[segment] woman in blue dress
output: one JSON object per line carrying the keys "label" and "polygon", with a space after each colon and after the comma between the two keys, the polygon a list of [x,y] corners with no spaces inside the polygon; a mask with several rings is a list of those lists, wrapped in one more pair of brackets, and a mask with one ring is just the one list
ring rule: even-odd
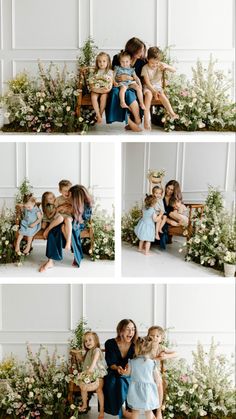
{"label": "woman in blue dress", "polygon": [[[120,107],[119,91],[119,87],[113,87],[109,94],[106,109],[106,122],[109,124],[113,122],[125,122],[127,124],[126,129],[130,129],[137,132],[141,131],[140,125],[141,121],[141,116],[142,114],[137,100],[137,96],[135,90],[128,89],[125,94],[125,101],[129,108],[129,109]],[[134,69],[137,76],[141,79],[141,74],[142,68],[146,63],[145,57],[146,53],[146,48],[144,42],[135,37],[133,37],[126,43],[125,50],[131,57],[131,65]],[[120,65],[119,62],[118,55],[114,55],[112,63],[112,68]],[[131,79],[130,76],[125,75],[121,75],[119,81],[122,82]]]}
{"label": "woman in blue dress", "polygon": [[129,319],[122,319],[117,326],[117,337],[110,339],[105,342],[105,356],[108,367],[108,374],[104,378],[104,388],[105,412],[114,416],[119,415],[120,417],[125,416],[129,416],[130,413],[127,410],[125,405],[129,386],[130,378],[126,375],[127,367],[129,359],[132,359],[134,355],[134,345],[137,338],[137,329],[135,323]]}
{"label": "woman in blue dress", "polygon": [[[84,230],[86,223],[91,217],[92,211],[92,200],[86,188],[81,185],[75,185],[70,188],[70,197],[72,208],[72,215],[73,219],[72,226],[72,242],[71,247],[74,255],[73,266],[79,267],[83,256],[80,234],[82,230]],[[65,225],[62,223],[50,230],[47,240],[46,255],[49,259],[40,267],[39,271],[43,272],[54,266],[54,260],[63,260],[63,247],[64,249],[66,244],[65,233]],[[68,205],[67,211],[71,211],[71,209]]]}

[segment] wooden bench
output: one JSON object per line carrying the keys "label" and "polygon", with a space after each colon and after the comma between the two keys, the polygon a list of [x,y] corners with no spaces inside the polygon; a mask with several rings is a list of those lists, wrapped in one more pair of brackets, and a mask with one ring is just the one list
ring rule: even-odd
{"label": "wooden bench", "polygon": [[170,242],[172,238],[172,236],[186,236],[187,240],[189,240],[192,235],[193,231],[192,219],[194,212],[194,210],[199,210],[200,215],[200,219],[202,217],[204,209],[204,204],[200,203],[184,203],[184,204],[188,209],[189,207],[189,211],[188,220],[189,218],[188,226],[184,227],[185,226],[174,226],[168,225],[168,235],[170,238]]}
{"label": "wooden bench", "polygon": [[[88,72],[92,69],[89,67],[83,67],[85,68],[80,68],[79,72],[79,76],[78,85],[79,94],[77,98],[77,104],[76,113],[78,117],[81,115],[81,109],[83,106],[92,107],[91,96],[89,92],[88,94],[89,88],[87,84],[87,80]],[[162,106],[161,102],[159,100],[153,99],[151,105],[151,114],[153,106]],[[166,85],[165,69],[162,73],[162,84],[163,90],[165,89]],[[86,93],[82,92],[86,91]]]}
{"label": "wooden bench", "polygon": [[[91,222],[89,222],[89,226],[83,230],[81,232],[80,237],[83,238],[89,238],[90,240],[90,246],[91,254],[93,253],[94,245],[94,234]],[[15,212],[16,218],[15,224],[19,226],[22,218],[23,213],[23,209],[21,205],[20,204],[16,204],[15,208]],[[33,240],[37,239],[38,240],[45,240],[43,236],[44,229],[41,229],[34,235]],[[37,202],[36,204],[39,208],[41,206],[41,202]],[[17,239],[18,232],[16,233],[16,237]]]}

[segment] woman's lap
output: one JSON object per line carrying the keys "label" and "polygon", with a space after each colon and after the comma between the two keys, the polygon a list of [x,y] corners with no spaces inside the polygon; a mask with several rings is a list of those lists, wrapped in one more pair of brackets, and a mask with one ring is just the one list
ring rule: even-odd
{"label": "woman's lap", "polygon": [[130,378],[122,376],[118,376],[115,374],[110,372],[105,378],[104,385],[105,407],[105,412],[114,415],[118,415],[119,411],[127,397],[128,390]]}
{"label": "woman's lap", "polygon": [[[113,122],[128,122],[129,110],[124,108],[121,108],[120,104],[119,93],[119,88],[114,86],[108,97],[108,100],[106,110],[106,122],[109,124]],[[128,106],[129,106],[136,100],[137,100],[136,92],[132,89],[128,89],[125,94],[125,99]]]}

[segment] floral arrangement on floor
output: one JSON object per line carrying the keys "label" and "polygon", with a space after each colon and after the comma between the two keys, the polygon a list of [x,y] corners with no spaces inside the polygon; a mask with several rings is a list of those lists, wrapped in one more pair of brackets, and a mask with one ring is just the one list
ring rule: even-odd
{"label": "floral arrangement on floor", "polygon": [[193,236],[182,246],[184,246],[180,251],[186,248],[185,261],[193,261],[205,266],[210,266],[217,269],[221,269],[224,262],[235,264],[235,254],[236,250],[235,246],[236,240],[236,222],[234,214],[230,214],[224,209],[222,193],[217,189],[209,185],[208,194],[205,203],[203,215],[200,219],[198,215],[192,218],[193,224]]}
{"label": "floral arrangement on floor", "polygon": [[224,355],[217,354],[217,345],[212,341],[209,352],[205,352],[202,345],[198,344],[197,350],[193,354],[193,366],[188,366],[185,360],[171,361],[166,371],[167,389],[167,393],[165,401],[164,419],[183,418],[194,418],[206,417],[218,419],[229,417],[235,417],[236,407],[235,390],[232,380],[234,368]]}
{"label": "floral arrangement on floor", "polygon": [[138,222],[142,216],[142,206],[137,203],[127,212],[128,213],[123,214],[121,221],[121,235],[122,241],[129,243],[132,245],[137,245],[139,240],[134,232],[134,229]]}
{"label": "floral arrangement on floor", "polygon": [[48,133],[55,132],[77,132],[86,133],[91,125],[95,125],[95,112],[88,109],[82,110],[82,114],[79,118],[76,114],[77,102],[77,98],[80,93],[77,87],[78,83],[77,76],[73,73],[68,71],[65,65],[62,71],[52,63],[46,70],[39,61],[38,68],[38,73],[36,77],[32,77],[25,73],[18,74],[16,77],[8,82],[8,90],[2,99],[6,108],[5,117],[9,120],[9,124],[5,125],[3,130],[10,131],[34,132],[37,133],[44,132]]}
{"label": "floral arrangement on floor", "polygon": [[173,120],[167,116],[163,107],[155,107],[153,118],[153,123],[162,124],[166,131],[181,130],[194,131],[198,130],[235,131],[235,121],[236,113],[235,105],[230,98],[229,91],[232,86],[232,82],[222,71],[214,69],[216,63],[211,56],[207,68],[204,68],[203,64],[198,60],[194,69],[192,67],[193,77],[190,82],[185,75],[170,75],[165,91],[175,111],[179,115],[179,119]]}
{"label": "floral arrangement on floor", "polygon": [[7,209],[3,208],[0,213],[0,264],[12,263],[16,263],[20,266],[24,260],[24,256],[16,254],[14,244],[16,232],[20,226],[16,225],[15,212]]}
{"label": "floral arrangement on floor", "polygon": [[102,259],[114,260],[115,256],[115,241],[114,218],[114,211],[112,215],[108,214],[106,210],[101,209],[99,205],[96,205],[93,211],[91,222],[94,234],[94,246],[93,251],[89,249],[90,245],[90,239],[84,239],[83,246],[85,249],[85,251],[89,253],[92,260],[94,261]]}

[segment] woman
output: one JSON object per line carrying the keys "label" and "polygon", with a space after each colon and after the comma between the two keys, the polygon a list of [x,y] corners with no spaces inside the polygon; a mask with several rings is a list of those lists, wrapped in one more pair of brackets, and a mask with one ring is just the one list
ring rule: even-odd
{"label": "woman", "polygon": [[[87,190],[84,186],[80,185],[75,185],[70,188],[70,197],[72,208],[72,215],[73,219],[72,226],[72,242],[71,246],[74,254],[74,259],[72,265],[79,267],[83,256],[81,241],[80,237],[80,233],[85,227],[85,222],[90,219],[92,211],[91,204],[92,206],[92,200]],[[63,248],[65,248],[66,241],[65,237],[66,237],[65,225],[63,223],[50,230],[47,240],[46,256],[48,257],[48,261],[43,264],[38,271],[43,272],[50,268],[54,267],[54,260],[63,260]],[[68,210],[70,209],[68,206]]]}
{"label": "woman", "polygon": [[165,194],[163,200],[165,211],[167,215],[167,218],[166,223],[162,229],[164,233],[160,233],[160,239],[159,243],[161,248],[165,250],[166,249],[166,245],[169,241],[170,244],[170,237],[168,237],[168,225],[176,226],[177,222],[171,218],[172,214],[173,208],[170,204],[171,199],[173,198],[177,198],[177,199],[182,201],[182,194],[179,183],[175,180],[171,180],[166,184],[165,189]]}
{"label": "woman", "polygon": [[104,386],[105,412],[109,414],[123,416],[127,417],[131,415],[124,406],[127,396],[130,378],[124,374],[126,371],[126,367],[129,359],[132,359],[134,355],[134,344],[137,338],[137,329],[135,323],[129,319],[122,319],[117,326],[117,337],[106,341],[105,344],[105,356],[108,367],[108,374],[104,379]]}
{"label": "woman", "polygon": [[[143,131],[139,126],[141,122],[140,111],[139,105],[137,99],[136,92],[131,89],[127,89],[125,96],[125,101],[129,107],[129,109],[123,108],[120,106],[119,89],[118,87],[113,87],[109,95],[106,110],[106,121],[108,124],[114,122],[122,122],[124,121],[128,124],[125,129],[130,129],[136,132]],[[127,42],[125,47],[125,51],[130,54],[131,58],[131,64],[134,68],[137,75],[140,79],[142,68],[146,62],[144,58],[146,53],[146,48],[144,43],[139,39],[134,37]],[[112,68],[119,64],[118,55],[113,56]],[[132,78],[126,75],[122,75],[117,79],[120,81],[125,81]]]}

